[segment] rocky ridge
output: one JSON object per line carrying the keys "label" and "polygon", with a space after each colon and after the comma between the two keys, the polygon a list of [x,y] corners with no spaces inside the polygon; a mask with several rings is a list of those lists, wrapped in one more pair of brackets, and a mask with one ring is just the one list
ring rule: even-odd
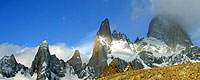
{"label": "rocky ridge", "polygon": [[[26,76],[32,76],[37,75],[37,80],[43,80],[47,79],[52,80],[59,80],[64,77],[68,74],[78,77],[80,79],[89,80],[94,79],[100,76],[105,76],[109,75],[113,73],[117,73],[126,71],[130,71],[138,69],[146,69],[150,68],[174,65],[200,61],[200,48],[193,45],[188,35],[181,28],[179,24],[162,17],[158,16],[158,17],[153,18],[149,26],[149,31],[146,37],[139,39],[138,36],[134,43],[131,42],[124,33],[118,32],[115,29],[111,35],[110,27],[108,19],[105,19],[102,23],[99,30],[96,34],[93,50],[92,56],[88,63],[82,63],[80,53],[77,49],[71,59],[65,62],[65,61],[56,57],[56,55],[51,55],[49,49],[47,41],[45,41],[41,44],[35,57],[32,63],[31,68],[26,67],[19,63],[15,60],[14,55],[8,56],[3,57],[0,61],[0,74],[4,77],[8,78],[16,76],[16,73],[21,73]],[[10,69],[5,69],[6,66]]]}

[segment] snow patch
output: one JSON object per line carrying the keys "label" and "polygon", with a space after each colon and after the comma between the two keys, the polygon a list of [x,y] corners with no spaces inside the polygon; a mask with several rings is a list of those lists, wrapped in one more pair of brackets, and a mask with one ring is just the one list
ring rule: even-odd
{"label": "snow patch", "polygon": [[137,53],[141,53],[139,52],[143,51],[158,52],[159,53],[172,53],[171,48],[166,45],[164,41],[161,41],[155,38],[151,37],[147,37],[143,39],[142,40],[142,41],[138,43],[133,44],[134,51]]}
{"label": "snow patch", "polygon": [[108,57],[113,57],[111,56],[116,57],[117,57],[126,61],[129,62],[133,60],[134,60],[134,56],[137,54],[131,50],[131,49],[126,47],[126,44],[129,44],[125,41],[121,40],[113,40],[111,44],[110,51],[111,49],[111,54],[108,54]]}
{"label": "snow patch", "polygon": [[31,77],[32,76],[28,75],[25,76],[21,74],[21,71],[19,71],[15,76],[15,77],[8,78],[4,77],[0,74],[0,80],[36,80],[37,76],[37,74],[35,74]]}

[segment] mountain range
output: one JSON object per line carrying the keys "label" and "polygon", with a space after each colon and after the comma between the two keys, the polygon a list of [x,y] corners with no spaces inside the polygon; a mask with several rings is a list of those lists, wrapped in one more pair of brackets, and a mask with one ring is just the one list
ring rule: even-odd
{"label": "mountain range", "polygon": [[155,16],[151,21],[149,25],[149,29],[146,37],[138,38],[133,42],[123,33],[119,32],[118,33],[116,29],[111,32],[109,21],[107,18],[102,22],[99,30],[96,34],[93,49],[92,55],[88,63],[83,63],[80,54],[79,50],[75,50],[74,54],[70,60],[65,61],[56,57],[56,55],[51,55],[50,53],[48,44],[46,40],[41,44],[38,50],[32,63],[31,67],[27,67],[17,62],[14,55],[4,56],[0,61],[0,79],[10,80],[21,80],[22,77],[25,80],[77,80],[81,79],[86,80],[91,80],[108,75],[111,73],[118,73],[132,70],[141,69],[150,69],[148,68],[167,66],[181,64],[185,63],[198,62],[200,61],[200,47],[194,46],[190,38],[186,32],[181,28],[182,25],[174,21],[162,16]]}

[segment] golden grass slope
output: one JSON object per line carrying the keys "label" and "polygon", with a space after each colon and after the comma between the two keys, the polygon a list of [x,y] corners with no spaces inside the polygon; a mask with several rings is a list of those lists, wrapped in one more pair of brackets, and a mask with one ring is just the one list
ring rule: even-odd
{"label": "golden grass slope", "polygon": [[110,63],[110,64],[99,77],[99,78],[102,77],[109,76],[109,75],[123,72],[124,71],[120,69],[118,65],[113,62]]}
{"label": "golden grass slope", "polygon": [[115,74],[114,74],[104,77],[99,78],[98,80],[200,80],[200,63],[198,62],[196,63],[190,63],[182,64],[171,66],[166,66],[157,68],[147,69],[142,69],[131,71],[123,72]]}

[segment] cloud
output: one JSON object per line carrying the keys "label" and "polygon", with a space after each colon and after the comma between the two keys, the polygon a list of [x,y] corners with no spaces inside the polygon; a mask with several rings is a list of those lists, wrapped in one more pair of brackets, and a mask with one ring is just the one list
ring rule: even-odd
{"label": "cloud", "polygon": [[79,46],[77,46],[73,47],[74,52],[75,50],[79,50],[81,54],[80,56],[81,56],[83,64],[84,63],[90,62],[89,61],[89,59],[91,56],[93,48],[93,42],[88,42],[90,43],[82,44]]}
{"label": "cloud", "polygon": [[[85,63],[89,62],[89,59],[92,55],[94,41],[96,33],[98,30],[94,30],[92,31],[87,33],[85,37],[85,38],[82,39],[78,42],[76,42],[78,43],[72,46],[73,50],[79,50],[81,54],[81,58],[86,58],[88,59],[85,59],[81,60]],[[87,57],[86,56],[87,54]]]}
{"label": "cloud", "polygon": [[[6,55],[9,56],[13,53],[16,58],[16,60],[20,63],[24,64],[25,66],[30,67],[33,60],[38,50],[39,46],[35,47],[25,47],[12,44],[6,43],[2,43],[4,44],[0,44],[0,58],[1,58]],[[73,56],[74,52],[73,48],[68,47],[67,45],[63,43],[58,43],[60,44],[53,45],[49,45],[49,49],[51,54],[55,54],[59,59],[62,59],[66,61],[70,59]],[[89,59],[87,54],[81,53],[81,57],[83,61],[83,62],[87,62]],[[86,51],[89,48],[81,48],[80,46],[81,51],[88,52]],[[85,51],[84,49],[85,49],[86,49]]]}
{"label": "cloud", "polygon": [[185,31],[190,35],[192,39],[198,39],[199,41],[200,33],[200,21],[199,23],[200,19],[200,0],[150,0],[151,4],[152,2],[151,10],[154,14],[155,15],[160,15],[167,16],[173,20],[175,20],[180,23]]}
{"label": "cloud", "polygon": [[131,17],[133,20],[142,15],[140,14],[146,14],[143,12],[148,11],[150,11],[155,16],[159,15],[164,16],[168,16],[166,17],[177,22],[182,25],[182,27],[188,34],[192,38],[193,42],[199,42],[196,40],[200,40],[200,6],[200,0],[132,0],[132,1],[131,5],[133,9],[132,12]]}
{"label": "cloud", "polygon": [[39,47],[25,47],[11,44],[7,43],[4,43],[0,45],[0,58],[1,58],[6,55],[7,56],[11,56],[9,55],[14,54],[18,62],[23,63],[25,65],[30,67],[30,65],[37,51],[37,48]]}

